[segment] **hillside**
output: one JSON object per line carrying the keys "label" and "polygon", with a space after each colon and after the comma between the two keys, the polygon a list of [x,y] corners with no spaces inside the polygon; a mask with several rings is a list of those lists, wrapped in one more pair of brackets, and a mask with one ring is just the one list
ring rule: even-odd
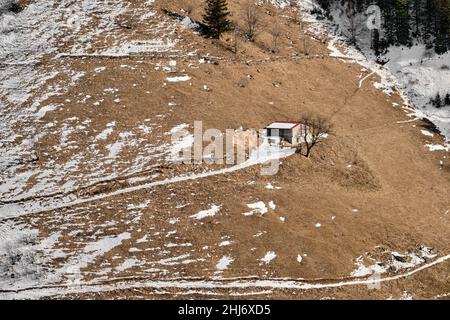
{"label": "hillside", "polygon": [[[109,1],[25,0],[19,12],[5,11],[0,18],[0,298],[68,298],[186,299],[190,298],[373,299],[404,298],[445,299],[449,295],[450,191],[450,162],[445,140],[430,121],[423,120],[392,82],[388,70],[358,56],[311,15],[308,1],[302,1],[302,10],[287,5],[285,1],[258,1],[264,25],[253,43],[240,34],[237,54],[234,50],[234,33],[227,33],[218,41],[204,37],[196,28],[202,17],[202,1],[123,0]],[[185,129],[194,134],[194,121],[202,121],[204,129],[261,129],[274,120],[296,120],[307,111],[327,117],[333,124],[336,132],[318,145],[310,159],[288,150],[280,160],[280,169],[275,176],[260,175],[266,159],[251,159],[239,165],[205,164],[180,164],[173,157],[192,140],[190,135],[173,142],[170,134]],[[228,1],[233,21],[239,21],[244,1]],[[269,26],[282,28],[277,51],[273,53]]]}

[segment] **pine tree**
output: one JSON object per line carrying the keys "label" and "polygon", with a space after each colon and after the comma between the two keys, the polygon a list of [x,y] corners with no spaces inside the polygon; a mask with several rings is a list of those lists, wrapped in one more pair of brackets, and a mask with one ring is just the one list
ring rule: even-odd
{"label": "pine tree", "polygon": [[450,93],[447,93],[445,97],[444,102],[445,106],[450,106]]}
{"label": "pine tree", "polygon": [[434,102],[434,106],[437,108],[441,108],[442,106],[442,100],[439,92],[438,92],[435,98]]}
{"label": "pine tree", "polygon": [[372,30],[371,35],[371,48],[375,53],[376,56],[378,56],[381,54],[382,50],[382,45],[380,42],[380,34],[378,29],[374,29],[376,30]]}
{"label": "pine tree", "polygon": [[445,1],[440,1],[442,2],[438,2],[438,10],[435,14],[437,15],[436,26],[435,49],[436,53],[443,54],[447,52],[449,45],[450,13],[449,9],[445,3]]}
{"label": "pine tree", "polygon": [[413,21],[414,28],[413,33],[414,33],[414,37],[420,37],[421,35],[422,28],[421,28],[423,20],[423,0],[412,0],[412,9],[414,18]]}
{"label": "pine tree", "polygon": [[424,13],[424,28],[423,39],[426,45],[427,49],[430,49],[434,47],[433,39],[436,31],[436,16],[435,12],[437,11],[436,5],[436,1],[434,0],[425,0]]}
{"label": "pine tree", "polygon": [[[379,40],[376,33],[371,32],[371,45],[375,52],[379,42],[382,51],[390,46],[396,46],[400,45],[411,46],[415,43],[420,43],[425,44],[427,49],[434,49],[438,54],[442,54],[450,50],[450,0],[338,0],[317,0],[317,2],[326,12],[325,16],[329,16],[331,8],[338,7],[342,10],[348,10],[350,8],[354,8],[355,13],[364,13],[366,8],[371,5],[378,5],[382,13],[382,27],[379,31]],[[350,24],[354,22],[355,14],[352,12],[347,12]],[[321,10],[312,9],[319,14]],[[355,29],[355,26],[350,26],[350,30]],[[349,35],[354,39],[355,40],[353,35]]]}
{"label": "pine tree", "polygon": [[207,33],[212,37],[216,39],[220,39],[221,34],[227,31],[231,30],[231,22],[226,18],[230,15],[227,6],[227,0],[206,0],[206,5],[205,14],[203,17],[203,21],[207,28]]}
{"label": "pine tree", "polygon": [[382,16],[384,17],[383,28],[386,45],[387,46],[393,45],[396,44],[395,27],[395,8],[394,4],[396,4],[392,1],[382,1],[380,3],[382,10]]}
{"label": "pine tree", "polygon": [[395,2],[396,22],[396,31],[397,43],[403,45],[411,45],[410,29],[411,25],[410,23],[409,4],[409,0],[398,0]]}

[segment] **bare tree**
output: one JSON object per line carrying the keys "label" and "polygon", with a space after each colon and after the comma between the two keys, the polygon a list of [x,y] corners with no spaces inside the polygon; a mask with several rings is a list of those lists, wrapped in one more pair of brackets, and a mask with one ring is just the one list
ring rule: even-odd
{"label": "bare tree", "polygon": [[310,53],[310,43],[309,36],[307,34],[303,34],[303,52],[305,55],[309,55]]}
{"label": "bare tree", "polygon": [[299,0],[289,0],[288,3],[290,7],[289,13],[290,11],[290,20],[295,24],[301,25],[301,30],[303,27],[301,24],[301,9],[299,5]]}
{"label": "bare tree", "polygon": [[269,32],[271,34],[272,38],[272,52],[278,52],[278,46],[279,38],[280,38],[282,34],[282,30],[281,25],[277,22],[275,22],[272,26]]}
{"label": "bare tree", "polygon": [[235,26],[234,31],[233,48],[234,54],[237,54],[239,49],[239,28],[236,23]]}
{"label": "bare tree", "polygon": [[[304,155],[309,158],[311,156],[313,148],[323,141],[328,135],[333,134],[333,126],[330,121],[326,118],[319,115],[315,115],[307,113],[301,117],[300,122],[302,123],[301,130],[301,139],[303,143],[306,147],[306,152]],[[298,153],[302,153],[302,147],[300,146],[297,150]]]}
{"label": "bare tree", "polygon": [[344,23],[348,23],[347,24],[346,28],[344,28],[343,32],[349,39],[352,44],[356,44],[357,42],[357,35],[358,37],[361,31],[359,26],[363,25],[362,21],[358,17],[356,5],[352,2],[347,2],[345,7],[344,14],[343,19],[344,17]]}
{"label": "bare tree", "polygon": [[261,26],[262,19],[261,18],[261,14],[258,7],[251,1],[247,1],[243,7],[243,11],[242,14],[244,22],[246,35],[250,41],[254,41],[259,30]]}

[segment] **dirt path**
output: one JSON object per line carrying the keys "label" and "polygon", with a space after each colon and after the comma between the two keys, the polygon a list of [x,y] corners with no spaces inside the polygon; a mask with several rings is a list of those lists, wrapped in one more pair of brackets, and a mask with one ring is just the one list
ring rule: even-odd
{"label": "dirt path", "polygon": [[317,280],[271,279],[228,279],[206,280],[196,280],[179,278],[175,279],[159,280],[154,280],[150,278],[132,282],[134,279],[129,277],[124,279],[108,279],[104,284],[100,284],[103,280],[93,284],[88,283],[72,285],[61,285],[25,288],[13,290],[0,290],[0,298],[5,299],[9,299],[11,294],[16,298],[22,295],[26,298],[30,298],[36,295],[41,298],[54,296],[91,293],[98,293],[119,290],[124,290],[136,288],[150,288],[154,289],[163,288],[174,288],[186,290],[199,289],[219,290],[224,289],[254,289],[264,291],[268,289],[272,290],[277,289],[285,289],[306,291],[357,286],[370,286],[374,287],[378,284],[409,278],[425,270],[446,262],[450,258],[449,254],[404,273],[386,277],[374,277],[367,279],[349,279],[342,281],[330,280],[325,283],[321,283]]}

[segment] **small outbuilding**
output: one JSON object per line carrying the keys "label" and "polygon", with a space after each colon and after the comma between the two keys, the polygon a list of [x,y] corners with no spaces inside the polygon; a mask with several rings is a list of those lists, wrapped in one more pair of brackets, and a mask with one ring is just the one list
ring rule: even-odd
{"label": "small outbuilding", "polygon": [[266,133],[268,138],[275,138],[280,140],[280,142],[286,141],[291,144],[300,144],[300,139],[302,128],[302,123],[298,121],[277,121],[272,123],[266,127]]}

